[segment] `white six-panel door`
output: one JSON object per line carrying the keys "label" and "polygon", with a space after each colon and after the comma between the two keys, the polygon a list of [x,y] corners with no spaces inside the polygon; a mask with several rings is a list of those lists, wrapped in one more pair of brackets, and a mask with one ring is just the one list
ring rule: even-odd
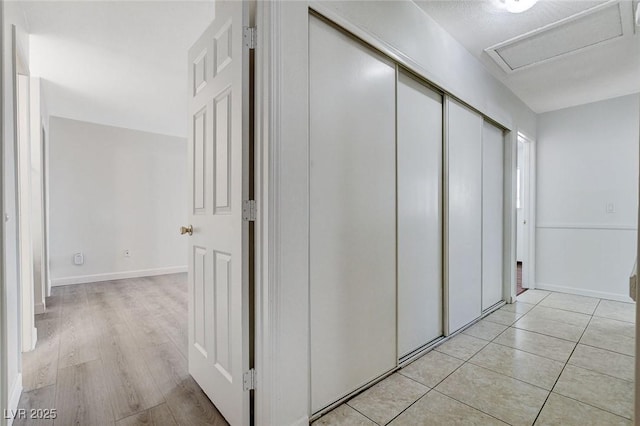
{"label": "white six-panel door", "polygon": [[366,47],[314,17],[310,17],[309,27],[310,113],[310,201],[310,275],[311,395],[312,412],[316,412],[396,366],[396,254],[395,159],[395,67]]}
{"label": "white six-panel door", "polygon": [[441,336],[443,331],[442,235],[441,190],[442,160],[442,95],[430,89],[401,70],[398,75],[397,98],[397,170],[398,254],[398,349],[400,358]]}
{"label": "white six-panel door", "polygon": [[248,193],[249,89],[249,70],[248,49],[243,42],[243,27],[248,25],[248,10],[245,2],[216,2],[215,20],[190,50],[188,55],[189,87],[189,213],[193,233],[189,238],[189,351],[189,372],[231,425],[249,425],[249,393],[243,390],[243,374],[249,367],[248,264],[248,226],[242,216],[242,203]]}

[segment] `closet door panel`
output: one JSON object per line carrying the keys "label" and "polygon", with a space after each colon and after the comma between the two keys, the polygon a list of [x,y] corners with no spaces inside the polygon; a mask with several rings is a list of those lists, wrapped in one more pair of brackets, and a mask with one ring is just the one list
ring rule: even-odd
{"label": "closet door panel", "polygon": [[310,254],[311,402],[314,413],[395,367],[397,360],[396,333],[396,202],[395,133],[395,67],[362,45],[316,18],[310,17],[309,27],[310,135]]}
{"label": "closet door panel", "polygon": [[503,173],[504,169],[503,162],[503,131],[485,120],[483,127],[483,152],[482,156],[483,162],[483,244],[482,251],[483,255],[482,280],[482,309],[484,310],[503,300]]}
{"label": "closet door panel", "polygon": [[481,116],[454,101],[447,100],[448,116],[447,122],[448,142],[448,307],[449,333],[452,333],[481,316],[482,294],[482,141],[482,132],[483,120]]}
{"label": "closet door panel", "polygon": [[442,96],[401,71],[398,78],[397,102],[398,234],[398,351],[401,358],[443,334],[442,240],[441,185],[442,161]]}

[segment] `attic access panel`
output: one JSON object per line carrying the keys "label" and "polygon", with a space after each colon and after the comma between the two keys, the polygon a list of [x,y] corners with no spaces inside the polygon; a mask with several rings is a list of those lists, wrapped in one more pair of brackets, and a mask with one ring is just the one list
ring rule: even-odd
{"label": "attic access panel", "polygon": [[510,73],[582,50],[624,36],[623,14],[620,3],[616,1],[604,4],[514,38],[491,47],[485,50],[505,72]]}

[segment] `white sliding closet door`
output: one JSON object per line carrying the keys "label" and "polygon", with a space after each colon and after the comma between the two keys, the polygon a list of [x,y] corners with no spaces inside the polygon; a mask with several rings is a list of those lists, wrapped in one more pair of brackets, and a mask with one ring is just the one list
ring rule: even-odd
{"label": "white sliding closet door", "polygon": [[504,154],[503,131],[485,120],[483,127],[482,140],[483,200],[482,206],[483,212],[482,265],[482,309],[484,310],[503,300],[503,175],[504,167],[503,158]]}
{"label": "white sliding closet door", "polygon": [[395,112],[395,67],[374,52],[315,17],[310,17],[309,26],[310,178],[310,287],[311,385],[312,413],[319,410],[395,367],[397,363],[396,330],[396,227]]}
{"label": "white sliding closet door", "polygon": [[482,296],[482,136],[483,120],[480,115],[452,100],[447,100],[448,180],[448,299],[449,333],[452,333],[481,316]]}
{"label": "white sliding closet door", "polygon": [[402,357],[443,335],[442,241],[441,189],[442,155],[442,96],[401,71],[398,76],[397,103],[398,230],[398,356]]}

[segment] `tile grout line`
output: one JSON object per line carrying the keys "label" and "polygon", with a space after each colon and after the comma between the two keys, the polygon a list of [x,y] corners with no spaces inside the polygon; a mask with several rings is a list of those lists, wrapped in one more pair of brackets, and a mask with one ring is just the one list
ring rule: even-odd
{"label": "tile grout line", "polygon": [[[515,326],[515,324],[521,320],[527,315],[529,314],[538,306],[549,309],[555,309],[563,311],[586,316],[590,317],[587,325],[589,324],[602,299],[597,299],[598,301],[595,308],[592,314],[587,314],[545,306],[540,304],[548,297],[554,293],[549,293],[529,310],[513,323],[511,327],[521,330],[559,339],[573,343],[577,344],[582,337],[582,334],[584,334],[584,329],[580,338],[575,342],[571,340],[556,336],[554,336],[540,332],[526,329]],[[565,324],[561,321],[549,320],[548,321],[561,323]],[[585,328],[586,331],[586,325]]]}
{"label": "tile grout line", "polygon": [[[554,391],[555,394],[563,397],[569,399],[596,409],[605,412],[622,419],[631,420],[633,420],[629,418],[615,413],[607,409],[595,406],[589,403],[582,401],[579,400],[569,396],[555,392]],[[546,405],[546,400],[545,403]]]}
{"label": "tile grout line", "polygon": [[[352,400],[350,400],[343,403],[347,406],[363,416],[367,419],[369,420],[376,425],[381,426],[385,426],[380,424],[369,417],[367,415],[351,405],[348,403]],[[323,416],[330,413],[331,412],[332,412],[339,407],[339,406],[326,413]],[[322,418],[322,415],[321,417],[319,418]]]}
{"label": "tile grout line", "polygon": [[[496,341],[492,341],[491,343],[508,348],[521,351],[528,354],[543,358],[547,360],[554,361],[561,363],[565,363],[567,361],[563,361],[546,356],[538,354],[522,349],[513,347]],[[520,329],[513,327],[509,327],[505,332],[510,329],[520,330],[527,331],[527,330]],[[575,342],[573,342],[565,341],[569,343],[578,344]],[[552,336],[548,336],[544,335],[544,336],[549,337],[554,337]],[[502,332],[501,335],[503,334]]]}
{"label": "tile grout line", "polygon": [[[462,362],[461,364],[440,380],[432,387],[404,374],[402,369],[396,373],[416,383],[426,387],[427,391],[401,411],[385,424],[389,424],[395,420],[419,401],[428,396],[432,391],[447,398],[449,398],[468,407],[502,422],[504,421],[491,414],[470,405],[453,397],[443,393],[435,388],[438,386],[466,364],[486,370],[500,375],[541,389],[548,393],[534,420],[535,423],[546,405],[551,394],[555,388],[567,366],[571,365],[577,368],[584,368],[568,363],[576,350],[594,317],[609,319],[622,322],[627,322],[620,320],[616,320],[612,318],[602,317],[594,315],[603,299],[598,299],[595,309],[589,314],[560,308],[541,305],[542,302],[553,293],[551,291],[536,303],[527,303],[533,306],[530,310],[521,315],[509,325],[484,318],[490,323],[507,327],[490,340],[464,333],[463,334],[486,342],[483,347],[476,351],[467,359],[462,359],[456,356],[440,351],[437,346],[432,349],[440,354]],[[514,377],[495,371],[472,362],[472,360],[476,355],[487,347],[491,343],[495,343],[496,345],[525,353],[551,361],[562,363],[562,368],[550,390],[542,388],[539,386]],[[556,309],[563,312],[568,312],[582,315],[589,316],[589,320],[582,331],[577,341],[574,341],[534,331],[518,328],[513,325],[533,310],[536,306],[541,306],[550,309]],[[571,343],[573,347],[567,359],[562,361],[544,356],[496,342],[496,340],[510,328],[552,338]],[[611,414],[620,418],[626,418],[626,417],[561,394],[555,394],[568,398]],[[365,414],[351,405],[347,401],[346,405],[366,418],[378,424]],[[603,373],[603,375],[629,382],[628,380],[623,379]],[[609,350],[589,345],[584,345],[602,350]],[[583,369],[599,373],[601,372],[587,368]],[[519,315],[519,312],[512,311],[515,316]],[[618,354],[615,350],[610,352]],[[624,353],[619,355],[629,356]]]}
{"label": "tile grout line", "polygon": [[615,350],[604,348],[585,343],[579,342],[578,343],[578,344],[592,348],[608,351],[618,355],[622,355],[634,358],[636,357],[634,355],[630,355],[626,353],[619,352]]}
{"label": "tile grout line", "polygon": [[[413,381],[423,386],[427,387],[428,391],[423,395],[417,399],[394,417],[386,424],[393,422],[393,421],[427,395],[432,391],[436,392],[463,404],[482,412],[482,411],[468,405],[463,402],[435,390],[435,388],[453,374],[464,365],[468,362],[466,361],[442,352],[436,351],[438,345],[431,350],[437,352],[443,355],[448,356],[457,360],[462,361],[462,363],[448,374],[444,378],[439,381],[432,387],[429,386],[403,374],[402,375],[402,370],[415,362],[419,359],[427,355],[426,353],[420,357],[398,371],[397,373],[408,379]],[[487,346],[486,344],[483,348]],[[488,413],[484,413],[488,415]],[[427,352],[430,353],[431,351]]]}
{"label": "tile grout line", "polygon": [[[547,392],[547,396],[538,413],[532,424],[535,424],[540,413],[544,407],[552,391],[555,386],[555,382],[551,390],[544,389],[532,384],[510,376],[500,373],[494,371],[481,366],[479,366],[470,362],[472,358],[487,347],[489,343],[494,343],[494,340],[498,338],[505,331],[513,326],[508,326],[504,331],[500,333],[491,340],[480,349],[473,354],[469,359],[464,361],[455,371],[446,377],[448,377],[464,365],[469,364],[476,367],[481,368],[514,380],[539,388]],[[504,422],[508,424],[507,422],[496,417],[484,411],[456,399],[451,396],[444,394],[446,396],[458,402],[468,406],[491,417],[495,418],[500,421]],[[577,342],[572,342],[575,343],[574,348],[568,358],[563,367],[563,369],[558,376],[557,381],[564,370],[564,368],[567,364],[569,359],[570,359],[571,355],[577,346]],[[534,304],[534,308],[547,297],[552,293],[549,293],[537,303]],[[442,392],[437,391],[434,386],[434,391],[442,394]],[[437,384],[442,383],[446,378]],[[518,350],[517,348],[513,348],[511,349]],[[527,312],[528,314],[533,308]],[[525,314],[520,318],[524,317]],[[470,337],[475,337],[474,335]],[[552,337],[551,335],[547,337]],[[599,305],[600,299],[598,303]],[[513,323],[517,322],[517,320]],[[586,326],[585,329],[586,331]],[[540,334],[542,333],[537,333]],[[480,339],[483,340],[485,339]]]}
{"label": "tile grout line", "polygon": [[[464,362],[448,375],[435,386],[432,390],[453,400],[458,402],[486,415],[508,424],[505,420],[502,420],[497,417],[478,408],[470,405],[454,397],[441,392],[435,389],[435,388],[454,373],[465,365],[468,364],[491,372],[508,378],[514,380],[542,389],[546,392],[552,392],[548,390],[513,377],[507,375],[502,373],[496,372],[487,368],[480,366],[470,362],[473,357],[483,350],[503,333],[512,327],[508,326],[505,330],[497,335],[491,340],[488,341],[474,336],[468,335],[466,336],[474,337],[477,339],[486,341],[487,343],[481,348],[473,354],[466,360],[460,360]],[[450,356],[459,360],[459,358],[443,353],[445,355]],[[514,348],[510,349],[519,350]]]}
{"label": "tile grout line", "polygon": [[[430,392],[435,391],[434,388],[427,387],[427,392],[418,398],[408,406],[400,412],[390,420],[383,425],[382,426],[388,425],[391,423],[406,411],[416,404],[419,401],[428,395]],[[407,377],[408,379],[412,380],[417,383],[419,383],[411,378]]]}
{"label": "tile grout line", "polygon": [[[611,378],[624,381],[631,384],[635,384],[635,380],[631,380],[612,375],[605,372],[600,371],[580,365],[567,362],[567,366],[568,365],[581,369],[592,372]],[[604,349],[596,347],[585,345],[581,343],[577,343],[579,344],[575,346],[581,345],[586,346],[597,349],[607,352],[611,352],[616,354],[625,356],[636,359],[628,355],[622,354]]]}
{"label": "tile grout line", "polygon": [[451,399],[460,403],[477,411],[497,420],[503,423],[508,424],[510,424],[504,420],[502,420],[495,416],[489,413],[487,413],[462,401],[460,401],[454,398],[439,391],[434,389],[433,391],[443,396]]}
{"label": "tile grout line", "polygon": [[[404,367],[398,372],[409,379],[428,387],[429,391],[424,395],[419,398],[415,401],[408,407],[391,420],[392,421],[399,416],[405,411],[407,410],[416,403],[423,398],[432,391],[445,395],[435,390],[436,387],[443,382],[454,373],[464,365],[467,362],[465,361],[447,354],[441,352],[437,352],[445,356],[449,356],[457,360],[462,361],[462,363],[434,385],[435,386],[431,387],[419,382],[416,380],[401,373],[407,366]],[[448,397],[450,398],[455,400],[454,398]],[[413,364],[413,362],[410,364],[409,365]]]}
{"label": "tile grout line", "polygon": [[[412,406],[431,392],[435,392],[476,410],[497,419],[496,417],[488,413],[485,413],[481,410],[463,402],[459,400],[434,389],[463,366],[468,363],[468,360],[463,360],[441,352],[437,352],[443,355],[451,357],[457,360],[462,361],[462,363],[434,385],[432,388],[416,380],[401,373],[402,369],[398,372],[409,379],[413,381],[429,388],[429,391],[415,401],[402,411],[389,422],[390,423],[398,417]],[[486,347],[488,344],[482,347],[478,352]],[[403,369],[407,367],[405,366]]]}
{"label": "tile grout line", "polygon": [[[514,325],[511,326],[512,328],[536,334],[548,337],[550,337],[562,340],[566,342],[574,343],[578,343],[575,341],[560,337],[547,334],[537,331],[535,331],[515,326],[515,322]],[[558,321],[557,321],[549,320],[547,321],[562,323]]]}
{"label": "tile grout line", "polygon": [[[573,355],[579,343],[587,329],[593,318],[593,315],[591,315],[589,321],[586,326],[581,335],[564,365],[560,373],[556,379],[553,385],[539,411],[534,420],[533,424],[535,424],[547,403],[549,398],[552,393],[565,370],[567,365],[569,365],[569,361]],[[597,309],[602,299],[599,299],[595,309]]]}
{"label": "tile grout line", "polygon": [[[450,395],[438,391],[435,391],[460,403],[468,406],[482,413],[498,420],[507,424],[507,422],[498,418],[491,414],[486,412],[481,409],[472,406]],[[492,341],[487,341],[487,343],[480,349],[473,354],[458,367],[454,372],[458,370],[467,364],[474,366],[477,366],[470,362],[470,361],[474,356],[487,347],[489,343],[492,343]],[[482,368],[486,370],[506,377],[512,378],[501,373],[498,373],[480,366],[476,367]],[[447,378],[454,373],[452,372]],[[443,379],[438,385],[444,381]],[[501,333],[493,339],[498,337]],[[511,379],[518,380],[513,378]]]}
{"label": "tile grout line", "polygon": [[[558,307],[554,306],[540,305],[540,307],[560,310],[565,312],[569,312],[579,314],[585,315],[592,316],[595,314],[593,313],[589,313],[577,311],[569,309],[565,309]],[[595,312],[595,311],[599,305],[602,299],[598,299],[598,303],[596,304],[596,308],[594,308],[593,312]]]}
{"label": "tile grout line", "polygon": [[[495,371],[486,367],[476,364],[471,361],[476,355],[487,347],[491,343],[499,345],[505,347],[509,347],[501,344],[494,342],[504,331],[499,334],[490,341],[484,347],[478,351],[473,355],[465,362],[472,365],[492,372],[523,383],[536,387],[548,392],[552,392],[551,391],[543,388],[538,385],[533,384],[525,381],[521,379],[514,377],[508,375],[500,372]],[[518,351],[521,349],[515,348],[508,348]],[[512,327],[508,327],[505,331],[511,328]],[[525,351],[521,352],[529,353]],[[534,353],[530,355],[535,355]]]}

